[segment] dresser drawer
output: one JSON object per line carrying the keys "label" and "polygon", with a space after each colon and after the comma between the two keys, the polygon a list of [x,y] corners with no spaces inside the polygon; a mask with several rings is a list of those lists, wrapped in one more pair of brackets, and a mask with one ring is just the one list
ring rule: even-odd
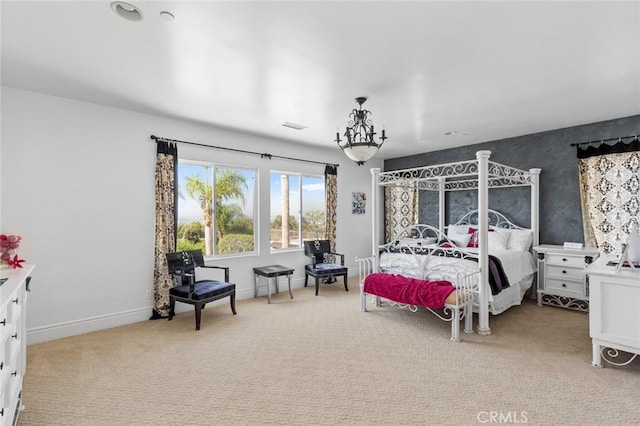
{"label": "dresser drawer", "polygon": [[572,256],[563,254],[549,253],[545,257],[545,261],[547,265],[551,265],[564,266],[576,268],[585,268],[585,261],[583,256]]}
{"label": "dresser drawer", "polygon": [[571,267],[567,265],[563,266],[549,265],[547,267],[547,275],[551,278],[570,279],[578,281],[582,281],[584,278],[584,269]]}
{"label": "dresser drawer", "polygon": [[565,293],[569,296],[584,296],[586,292],[585,291],[585,286],[584,281],[577,281],[557,279],[551,278],[547,278],[546,283],[546,290],[551,291],[558,294]]}

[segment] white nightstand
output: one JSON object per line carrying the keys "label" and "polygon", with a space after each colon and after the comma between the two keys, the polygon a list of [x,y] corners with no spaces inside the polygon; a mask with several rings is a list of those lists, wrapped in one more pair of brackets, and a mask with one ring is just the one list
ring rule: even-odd
{"label": "white nightstand", "polygon": [[532,247],[538,256],[538,284],[537,295],[538,305],[545,304],[588,312],[589,308],[589,290],[587,278],[584,269],[598,257],[598,250],[594,248],[571,249],[565,248],[561,245],[543,245]]}

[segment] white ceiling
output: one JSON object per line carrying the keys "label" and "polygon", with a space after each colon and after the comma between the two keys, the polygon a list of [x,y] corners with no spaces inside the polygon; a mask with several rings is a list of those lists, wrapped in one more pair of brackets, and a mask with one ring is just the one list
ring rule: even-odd
{"label": "white ceiling", "polygon": [[[521,135],[626,116],[640,114],[640,2],[361,2],[302,2],[190,1],[154,2],[131,0],[145,15],[141,22],[126,21],[112,12],[109,2],[1,1],[2,85],[128,109],[189,120],[333,148],[337,126],[343,133],[349,111],[357,106],[353,98],[366,95],[376,128],[384,125],[389,137],[379,155],[388,158]],[[280,126],[286,121],[309,126],[299,131]],[[168,11],[176,16],[172,23],[160,20],[160,11]],[[458,134],[444,136],[453,129]]]}

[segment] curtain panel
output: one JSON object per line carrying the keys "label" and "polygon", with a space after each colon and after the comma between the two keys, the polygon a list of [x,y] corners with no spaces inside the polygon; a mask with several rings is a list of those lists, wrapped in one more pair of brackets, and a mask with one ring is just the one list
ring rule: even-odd
{"label": "curtain panel", "polygon": [[330,243],[330,248],[332,252],[336,252],[336,234],[337,212],[337,166],[327,165],[325,169],[326,213],[327,214],[326,221],[326,237]]}
{"label": "curtain panel", "polygon": [[418,214],[418,193],[416,187],[397,187],[385,186],[384,191],[384,208],[385,216],[384,220],[385,230],[385,243],[389,241],[399,233],[402,229],[412,225],[417,224]]}
{"label": "curtain panel", "polygon": [[167,316],[169,307],[169,289],[174,285],[168,272],[166,256],[167,252],[174,252],[176,248],[177,220],[176,200],[177,184],[177,163],[178,157],[176,144],[161,141],[157,141],[157,148],[155,178],[155,197],[156,201],[155,218],[156,227],[155,232],[154,273],[154,297],[153,310],[151,320]]}
{"label": "curtain panel", "polygon": [[613,145],[602,144],[598,147],[588,146],[584,148],[578,147],[578,169],[585,245],[599,248],[605,254],[616,256],[621,254],[622,244],[626,243],[631,229],[634,224],[638,225],[640,221],[640,142],[635,138],[629,143],[620,142]]}

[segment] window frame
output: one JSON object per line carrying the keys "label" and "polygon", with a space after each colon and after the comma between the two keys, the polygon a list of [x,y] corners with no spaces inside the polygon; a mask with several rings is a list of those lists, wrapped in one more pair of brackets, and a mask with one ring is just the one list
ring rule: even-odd
{"label": "window frame", "polygon": [[[184,158],[178,158],[178,168],[177,172],[178,188],[181,188],[180,183],[180,176],[179,169],[180,165],[185,165],[200,166],[204,168],[210,168],[211,185],[213,186],[212,195],[215,200],[216,170],[221,169],[226,169],[248,171],[253,172],[253,186],[252,190],[253,194],[252,199],[247,198],[247,203],[251,203],[252,207],[251,211],[253,224],[253,243],[254,247],[252,251],[245,251],[233,253],[219,253],[215,227],[217,213],[215,205],[215,201],[212,200],[213,215],[212,230],[213,233],[212,246],[213,253],[210,255],[204,254],[205,259],[223,259],[243,257],[259,255],[260,251],[259,243],[260,227],[260,221],[258,204],[260,199],[259,194],[259,183],[260,169],[257,167],[244,166],[200,160],[192,160]],[[177,218],[180,219],[179,199],[176,199],[176,204]],[[175,224],[177,229],[178,223]]]}
{"label": "window frame", "polygon": [[[303,242],[308,240],[303,237],[303,213],[304,209],[303,198],[303,194],[304,178],[322,179],[323,187],[323,210],[325,217],[325,225],[323,234],[326,236],[326,222],[327,218],[326,197],[326,177],[322,174],[315,174],[298,172],[286,171],[279,169],[269,169],[269,242],[270,240],[269,248],[270,254],[283,253],[287,252],[300,251],[304,249]],[[273,201],[272,196],[271,183],[271,179],[274,174],[277,175],[297,176],[299,179],[298,193],[299,191],[298,201],[299,205],[298,218],[298,242],[299,246],[283,248],[273,248],[271,245],[271,205]],[[288,191],[291,192],[291,186]],[[327,239],[323,237],[322,239]]]}

